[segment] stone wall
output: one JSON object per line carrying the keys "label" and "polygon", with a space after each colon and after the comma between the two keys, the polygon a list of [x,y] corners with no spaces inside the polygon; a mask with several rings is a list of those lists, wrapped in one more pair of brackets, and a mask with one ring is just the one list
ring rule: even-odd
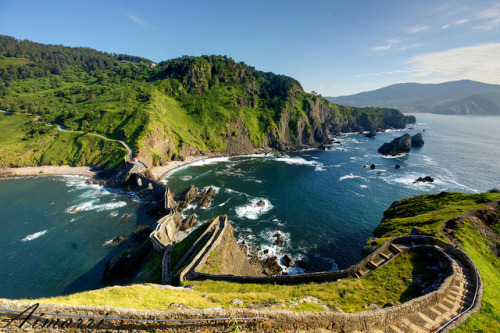
{"label": "stone wall", "polygon": [[157,200],[162,199],[165,197],[165,193],[169,190],[167,186],[155,180],[149,178],[143,175],[138,173],[134,173],[133,176],[135,179],[136,186],[138,187],[138,191],[144,190],[148,189],[152,191],[154,195]]}

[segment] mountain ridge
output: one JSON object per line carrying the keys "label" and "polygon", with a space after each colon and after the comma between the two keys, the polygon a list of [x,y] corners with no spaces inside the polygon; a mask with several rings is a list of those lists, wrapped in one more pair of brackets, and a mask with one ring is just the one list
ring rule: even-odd
{"label": "mountain ridge", "polygon": [[469,80],[461,80],[457,81],[452,81],[436,84],[402,83],[392,85],[372,91],[362,92],[357,94],[337,97],[326,97],[329,101],[340,104],[360,107],[365,106],[390,107],[397,108],[403,112],[421,112],[447,114],[489,114],[500,115],[500,85],[490,84]]}

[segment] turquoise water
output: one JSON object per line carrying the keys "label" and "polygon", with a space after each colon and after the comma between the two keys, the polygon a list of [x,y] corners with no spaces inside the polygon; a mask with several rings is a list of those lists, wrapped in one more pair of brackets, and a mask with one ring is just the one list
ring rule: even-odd
{"label": "turquoise water", "polygon": [[[127,245],[123,243],[113,249],[103,246],[104,242],[122,234],[131,234],[138,224],[150,223],[152,219],[141,212],[139,203],[132,193],[117,192],[95,185],[89,185],[85,183],[86,178],[77,176],[64,176],[62,177],[48,177],[5,179],[0,181],[0,269],[0,297],[11,298],[30,298],[60,295],[102,287],[101,280],[104,264],[113,256],[124,250]],[[131,216],[128,222],[120,223],[125,213]],[[76,205],[79,211],[71,212]]]}
{"label": "turquoise water", "polygon": [[[312,271],[345,269],[361,259],[361,250],[382,218],[384,212],[393,201],[420,194],[448,191],[459,191],[472,193],[486,191],[494,187],[500,188],[500,156],[499,152],[500,136],[500,117],[447,116],[425,114],[417,115],[417,123],[406,130],[380,133],[374,138],[365,138],[357,133],[337,138],[343,145],[333,145],[333,151],[310,150],[282,155],[264,155],[208,160],[178,171],[166,179],[167,184],[177,193],[193,183],[199,188],[214,186],[219,190],[211,206],[204,210],[186,210],[184,216],[194,212],[202,222],[219,214],[227,214],[234,227],[238,239],[278,257],[288,254],[294,259],[305,259],[312,265]],[[377,153],[377,147],[407,132],[411,134],[422,133],[426,144],[422,147],[413,149],[409,155],[395,158],[387,158]],[[412,184],[416,178],[428,175],[434,177],[436,182],[430,184]],[[282,247],[274,245],[276,231],[284,235],[285,243]],[[258,200],[264,200],[266,204],[263,208],[254,206]],[[300,269],[292,268],[290,273],[298,273]],[[376,169],[364,168],[375,163]],[[395,164],[399,164],[402,169],[395,169]]]}
{"label": "turquoise water", "polygon": [[[226,213],[235,228],[236,237],[261,250],[268,249],[271,256],[288,254],[294,259],[304,259],[311,263],[313,271],[344,269],[361,259],[361,250],[381,219],[383,213],[393,201],[419,194],[447,191],[481,192],[500,186],[500,117],[416,115],[418,123],[408,130],[382,133],[369,139],[353,133],[339,139],[343,144],[333,146],[333,151],[311,150],[283,155],[252,156],[205,161],[179,171],[168,178],[166,183],[178,192],[193,183],[198,187],[216,186],[218,191],[211,206],[204,210],[186,210],[185,215],[195,211],[201,221]],[[138,224],[148,224],[155,220],[141,212],[140,203],[129,193],[116,192],[94,185],[86,185],[84,177],[40,177],[34,178],[0,180],[0,298],[28,298],[59,295],[102,287],[101,278],[105,262],[126,248],[127,243],[111,249],[102,244],[118,235],[131,234]],[[386,158],[375,152],[379,146],[406,132],[423,134],[425,145],[402,157]],[[428,175],[436,179],[434,184],[412,184],[416,178]],[[284,246],[274,246],[274,235],[278,230],[285,238]],[[131,215],[130,221],[120,224],[123,214]],[[259,199],[267,204],[261,208],[254,207]],[[362,166],[376,164],[375,171]],[[76,205],[81,211],[70,213]],[[400,164],[402,169],[394,169],[395,164]],[[301,270],[293,267],[291,274]]]}

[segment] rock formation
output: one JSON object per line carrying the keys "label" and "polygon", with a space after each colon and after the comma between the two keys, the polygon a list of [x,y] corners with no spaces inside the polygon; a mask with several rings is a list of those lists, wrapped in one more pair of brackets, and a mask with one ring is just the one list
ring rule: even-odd
{"label": "rock formation", "polygon": [[411,146],[414,147],[419,147],[424,145],[424,141],[421,133],[419,133],[411,137]]}
{"label": "rock formation", "polygon": [[434,178],[433,178],[429,176],[424,176],[426,177],[420,177],[413,182],[414,183],[427,183],[434,182]]}
{"label": "rock formation", "polygon": [[401,154],[410,152],[411,146],[412,138],[410,134],[406,134],[402,136],[395,139],[389,143],[384,143],[378,150],[378,152],[384,155],[388,155],[393,156]]}

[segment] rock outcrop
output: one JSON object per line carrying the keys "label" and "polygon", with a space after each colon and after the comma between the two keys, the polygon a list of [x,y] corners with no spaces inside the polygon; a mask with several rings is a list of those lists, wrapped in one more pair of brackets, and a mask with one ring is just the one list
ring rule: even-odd
{"label": "rock outcrop", "polygon": [[406,134],[402,136],[395,139],[389,143],[384,143],[378,150],[378,152],[384,155],[388,155],[393,156],[401,154],[410,152],[411,146],[412,138],[410,134]]}
{"label": "rock outcrop", "polygon": [[434,182],[434,178],[433,178],[429,176],[424,176],[426,177],[420,177],[413,182],[414,183],[429,183]]}
{"label": "rock outcrop", "polygon": [[411,146],[414,147],[420,147],[424,145],[424,141],[421,133],[419,133],[411,137]]}

